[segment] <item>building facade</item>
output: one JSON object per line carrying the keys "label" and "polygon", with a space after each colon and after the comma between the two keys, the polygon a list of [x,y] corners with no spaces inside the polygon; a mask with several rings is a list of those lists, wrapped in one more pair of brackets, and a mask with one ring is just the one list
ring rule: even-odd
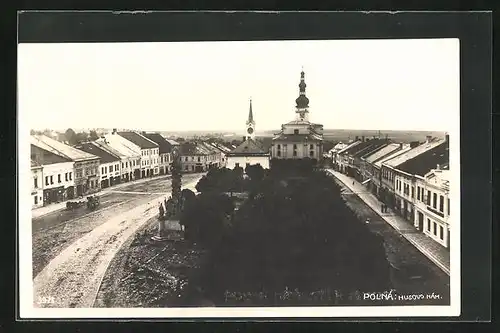
{"label": "building facade", "polygon": [[424,233],[446,248],[450,247],[450,228],[449,219],[450,215],[449,178],[449,170],[433,169],[423,177],[419,176],[416,177],[416,183],[417,193],[415,199],[415,209],[416,211],[414,223],[416,228]]}
{"label": "building facade", "polygon": [[273,142],[271,146],[271,159],[298,159],[309,158],[318,161],[323,157],[323,125],[313,123],[309,121],[309,100],[306,96],[305,91],[306,87],[304,70],[302,71],[299,87],[299,96],[296,100],[295,120],[282,125],[281,131],[273,137]]}
{"label": "building facade", "polygon": [[113,133],[104,135],[99,139],[95,141],[101,148],[111,153],[120,157],[122,165],[121,170],[122,180],[129,181],[141,178],[141,157],[140,148],[134,144],[113,132]]}
{"label": "building facade", "polygon": [[[51,173],[54,177],[59,171],[52,171],[56,166],[48,167],[46,160],[55,161],[53,164],[65,162],[73,162],[73,169],[67,180],[61,181],[61,183],[74,183],[74,187],[67,188],[63,192],[64,184],[60,185],[58,191],[61,191],[60,196],[64,196],[66,200],[78,196],[82,196],[100,191],[99,176],[99,167],[100,161],[99,157],[82,151],[45,136],[41,135],[31,135],[32,155],[33,159],[44,167],[44,177]],[[44,203],[54,202],[55,200],[61,201],[57,195],[51,193],[50,197],[44,197]],[[52,181],[49,187],[54,193]],[[59,161],[56,161],[55,157],[50,155],[59,156]],[[48,193],[46,185],[44,187],[44,193]],[[61,170],[65,170],[65,165]],[[41,163],[38,159],[42,159]]]}
{"label": "building facade", "polygon": [[159,146],[154,142],[150,140],[141,134],[136,132],[128,131],[126,132],[117,132],[118,135],[129,141],[140,148],[141,159],[140,163],[141,171],[141,178],[150,177],[159,174]]}
{"label": "building facade", "polygon": [[100,157],[99,187],[105,188],[121,183],[121,161],[119,156],[114,155],[103,149],[101,147],[98,143],[92,142],[87,142],[75,146],[75,148],[94,155]]}
{"label": "building facade", "polygon": [[31,167],[32,185],[31,189],[32,203],[32,208],[35,208],[43,206],[43,167],[35,161],[31,159]]}
{"label": "building facade", "polygon": [[159,133],[145,133],[144,136],[158,145],[159,153],[159,159],[158,163],[159,167],[159,173],[163,175],[164,174],[169,174],[171,169],[172,158],[171,154],[172,150],[171,144]]}

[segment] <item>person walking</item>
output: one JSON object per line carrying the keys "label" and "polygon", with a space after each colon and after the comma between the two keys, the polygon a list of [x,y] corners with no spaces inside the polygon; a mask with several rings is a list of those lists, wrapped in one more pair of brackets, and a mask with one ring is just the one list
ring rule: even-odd
{"label": "person walking", "polygon": [[159,204],[159,217],[160,219],[163,218],[165,211],[163,206],[161,202]]}

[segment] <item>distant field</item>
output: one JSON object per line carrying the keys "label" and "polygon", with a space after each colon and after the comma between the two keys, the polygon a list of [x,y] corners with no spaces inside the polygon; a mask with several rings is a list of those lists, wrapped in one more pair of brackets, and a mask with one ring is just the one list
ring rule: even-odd
{"label": "distant field", "polygon": [[[439,137],[444,138],[446,132],[426,131],[381,131],[380,136],[383,137],[387,136],[391,140],[399,142],[424,141],[428,135],[435,137]],[[346,141],[350,139],[354,139],[357,135],[360,139],[363,135],[366,138],[371,138],[379,136],[379,132],[371,130],[334,130],[326,129],[324,132],[324,139],[328,141]],[[274,133],[279,131],[268,131],[264,132],[256,133],[257,138],[265,138],[272,137]],[[237,140],[241,138],[239,135],[226,134],[223,138],[227,141]]]}

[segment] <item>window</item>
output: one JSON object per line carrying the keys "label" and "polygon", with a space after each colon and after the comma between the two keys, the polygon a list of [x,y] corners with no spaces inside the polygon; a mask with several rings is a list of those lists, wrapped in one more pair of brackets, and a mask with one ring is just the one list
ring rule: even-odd
{"label": "window", "polygon": [[437,235],[437,224],[435,221],[433,224],[433,233],[436,237]]}
{"label": "window", "polygon": [[195,169],[195,166],[193,164],[192,166],[192,171],[196,170]]}
{"label": "window", "polygon": [[447,214],[450,215],[450,200],[448,197],[447,202]]}
{"label": "window", "polygon": [[277,156],[280,157],[281,156],[281,152],[279,149],[277,152]]}
{"label": "window", "polygon": [[58,183],[61,183],[61,174],[58,174]]}
{"label": "window", "polygon": [[128,168],[128,162],[125,162],[125,167]]}
{"label": "window", "polygon": [[444,229],[441,225],[440,227],[440,239],[443,240],[444,240]]}
{"label": "window", "polygon": [[34,179],[34,188],[38,188],[38,180],[36,176]]}
{"label": "window", "polygon": [[235,166],[236,168],[239,167],[239,163],[235,163]]}
{"label": "window", "polygon": [[69,180],[72,180],[72,172],[69,172]]}
{"label": "window", "polygon": [[296,150],[297,149],[297,145],[295,144],[293,144],[293,149]]}
{"label": "window", "polygon": [[433,193],[433,203],[432,205],[435,210],[437,206],[437,194],[435,193]]}
{"label": "window", "polygon": [[314,145],[312,144],[310,144],[310,149],[314,149]]}
{"label": "window", "polygon": [[124,168],[125,167],[123,162],[120,164],[122,164],[122,168]]}
{"label": "window", "polygon": [[87,168],[85,168],[85,176],[88,176],[89,174],[89,169]]}
{"label": "window", "polygon": [[186,172],[188,170],[188,166],[186,164],[185,168]]}
{"label": "window", "polygon": [[441,194],[440,196],[439,205],[439,210],[440,212],[444,212],[444,198]]}
{"label": "window", "polygon": [[297,156],[297,152],[295,149],[293,152],[293,156]]}
{"label": "window", "polygon": [[417,186],[417,200],[420,200],[420,186]]}
{"label": "window", "polygon": [[431,230],[431,223],[430,219],[427,219],[427,231],[430,232]]}
{"label": "window", "polygon": [[35,196],[34,199],[34,203],[35,205],[38,204],[38,196]]}
{"label": "window", "polygon": [[68,173],[65,173],[65,181],[68,181]]}
{"label": "window", "polygon": [[427,193],[427,198],[426,203],[429,207],[431,204],[431,191],[428,190]]}
{"label": "window", "polygon": [[101,167],[101,173],[104,174],[105,172],[104,171],[104,167]]}
{"label": "window", "polygon": [[415,188],[413,185],[411,188],[411,198],[414,198],[415,194]]}
{"label": "window", "polygon": [[200,162],[200,157],[198,155],[197,161]]}
{"label": "window", "polygon": [[312,157],[314,156],[314,151],[310,151],[310,155],[309,153],[310,157]]}
{"label": "window", "polygon": [[45,185],[49,185],[49,178],[47,175],[45,178]]}
{"label": "window", "polygon": [[299,130],[298,129],[294,129],[294,134],[299,134]]}
{"label": "window", "polygon": [[50,184],[54,184],[53,177],[51,174],[50,179]]}

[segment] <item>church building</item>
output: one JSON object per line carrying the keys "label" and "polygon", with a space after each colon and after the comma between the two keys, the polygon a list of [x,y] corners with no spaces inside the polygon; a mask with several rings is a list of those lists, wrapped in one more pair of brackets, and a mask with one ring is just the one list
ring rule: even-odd
{"label": "church building", "polygon": [[232,169],[239,166],[243,168],[243,170],[249,165],[260,164],[265,169],[269,169],[269,164],[270,154],[261,147],[260,143],[255,140],[255,122],[253,117],[252,102],[250,99],[250,105],[248,117],[246,124],[246,131],[243,142],[233,150],[227,154],[227,168]]}
{"label": "church building", "polygon": [[299,159],[308,158],[318,160],[323,156],[323,125],[313,123],[309,121],[309,100],[306,96],[306,91],[305,74],[302,70],[299,88],[299,96],[296,101],[295,119],[281,126],[281,131],[274,136],[271,151],[271,157],[274,159]]}

